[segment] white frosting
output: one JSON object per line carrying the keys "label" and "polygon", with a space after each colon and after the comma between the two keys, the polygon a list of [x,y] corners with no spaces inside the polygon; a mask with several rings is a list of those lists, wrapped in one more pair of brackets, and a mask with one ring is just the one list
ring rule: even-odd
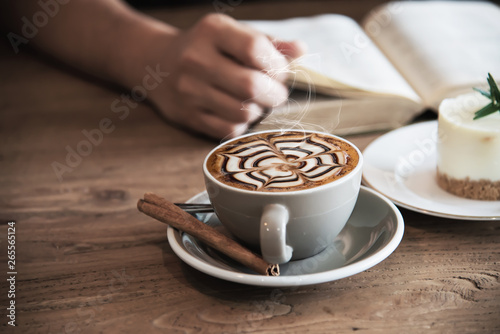
{"label": "white frosting", "polygon": [[477,92],[469,93],[455,98],[445,99],[439,107],[438,129],[439,133],[437,166],[440,172],[456,179],[464,179],[468,177],[472,180],[478,180],[483,179],[495,181],[500,180],[500,113],[498,112],[473,121],[474,113],[488,104],[490,100]]}

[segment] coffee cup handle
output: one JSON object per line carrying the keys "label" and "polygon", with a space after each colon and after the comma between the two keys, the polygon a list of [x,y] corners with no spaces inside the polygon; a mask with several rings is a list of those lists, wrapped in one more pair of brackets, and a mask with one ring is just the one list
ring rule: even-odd
{"label": "coffee cup handle", "polygon": [[289,220],[289,215],[288,210],[285,206],[278,204],[267,204],[264,208],[260,223],[260,240],[261,250],[264,260],[273,264],[279,264],[289,262],[292,256],[293,248],[286,244],[286,226]]}

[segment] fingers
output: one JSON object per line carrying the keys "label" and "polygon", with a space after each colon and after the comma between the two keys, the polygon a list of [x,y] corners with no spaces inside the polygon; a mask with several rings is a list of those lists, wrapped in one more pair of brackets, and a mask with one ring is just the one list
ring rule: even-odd
{"label": "fingers", "polygon": [[212,49],[208,48],[200,52],[199,48],[194,48],[186,50],[182,57],[180,65],[184,74],[196,77],[201,81],[205,81],[214,87],[241,101],[251,99],[255,102],[265,107],[270,107],[278,105],[285,101],[288,96],[288,91],[284,84],[267,74],[238,64],[232,59],[225,56]]}
{"label": "fingers", "polygon": [[192,107],[202,110],[203,109],[216,116],[224,119],[229,122],[238,123],[252,123],[261,117],[263,109],[258,103],[250,101],[244,102],[208,84],[207,82],[200,80],[196,77],[189,75],[184,75],[179,80],[179,86],[178,88],[182,98]]}
{"label": "fingers", "polygon": [[270,40],[264,34],[257,32],[246,26],[240,24],[232,19],[225,22],[227,25],[226,29],[231,29],[234,33],[226,35],[219,34],[216,40],[216,46],[223,52],[233,57],[246,66],[265,71],[280,69],[286,70],[288,62],[284,56],[275,48]]}
{"label": "fingers", "polygon": [[293,59],[297,58],[303,55],[307,52],[307,45],[303,42],[299,40],[295,41],[284,41],[271,38],[270,39],[276,49],[286,56]]}
{"label": "fingers", "polygon": [[248,129],[248,123],[236,123],[230,122],[215,115],[210,114],[203,111],[199,110],[196,115],[192,115],[194,116],[188,126],[198,132],[203,133],[211,137],[220,139],[223,138],[230,139],[241,135],[245,133]]}
{"label": "fingers", "polygon": [[247,26],[240,23],[226,15],[213,14],[207,16],[204,22],[206,26],[214,32],[214,43],[218,50],[222,53],[230,56],[245,66],[264,71],[281,69],[286,70],[288,63],[287,59],[277,50],[269,39],[263,34],[258,32]]}
{"label": "fingers", "polygon": [[[261,118],[264,109],[277,106],[288,99],[288,88],[283,84],[289,73],[289,60],[301,56],[305,51],[304,45],[299,42],[287,42],[269,39],[266,35],[254,31],[225,15],[213,14],[207,16],[192,28],[181,35],[177,40],[181,50],[175,60],[175,69],[171,77],[176,79],[172,81],[174,94],[172,101],[166,101],[164,111],[171,119],[194,130],[216,138],[233,137],[244,133],[250,124]],[[175,108],[166,108],[168,104],[175,105]]]}

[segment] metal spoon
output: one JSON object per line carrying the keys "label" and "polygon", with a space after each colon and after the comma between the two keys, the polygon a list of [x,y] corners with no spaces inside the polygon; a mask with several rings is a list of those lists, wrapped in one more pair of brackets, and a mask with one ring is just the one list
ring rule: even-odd
{"label": "metal spoon", "polygon": [[211,204],[193,203],[173,203],[177,206],[189,213],[207,213],[214,212],[213,208]]}

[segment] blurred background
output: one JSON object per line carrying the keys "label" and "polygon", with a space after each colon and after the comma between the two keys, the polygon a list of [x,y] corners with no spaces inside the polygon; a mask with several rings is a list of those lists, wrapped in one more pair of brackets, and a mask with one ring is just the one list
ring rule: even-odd
{"label": "blurred background", "polygon": [[[170,1],[164,0],[125,0],[132,6],[138,9],[180,28],[186,28],[192,25],[204,14],[212,12],[224,13],[237,19],[249,19],[270,20],[287,18],[297,16],[298,11],[303,16],[308,16],[329,13],[343,14],[348,16],[359,22],[362,20],[369,11],[379,5],[391,1],[377,0],[315,0],[311,1],[301,0],[174,0]],[[500,0],[492,0],[493,3],[500,4]],[[433,0],[416,0],[419,1],[435,1]],[[269,10],[269,8],[275,8],[279,10]]]}

